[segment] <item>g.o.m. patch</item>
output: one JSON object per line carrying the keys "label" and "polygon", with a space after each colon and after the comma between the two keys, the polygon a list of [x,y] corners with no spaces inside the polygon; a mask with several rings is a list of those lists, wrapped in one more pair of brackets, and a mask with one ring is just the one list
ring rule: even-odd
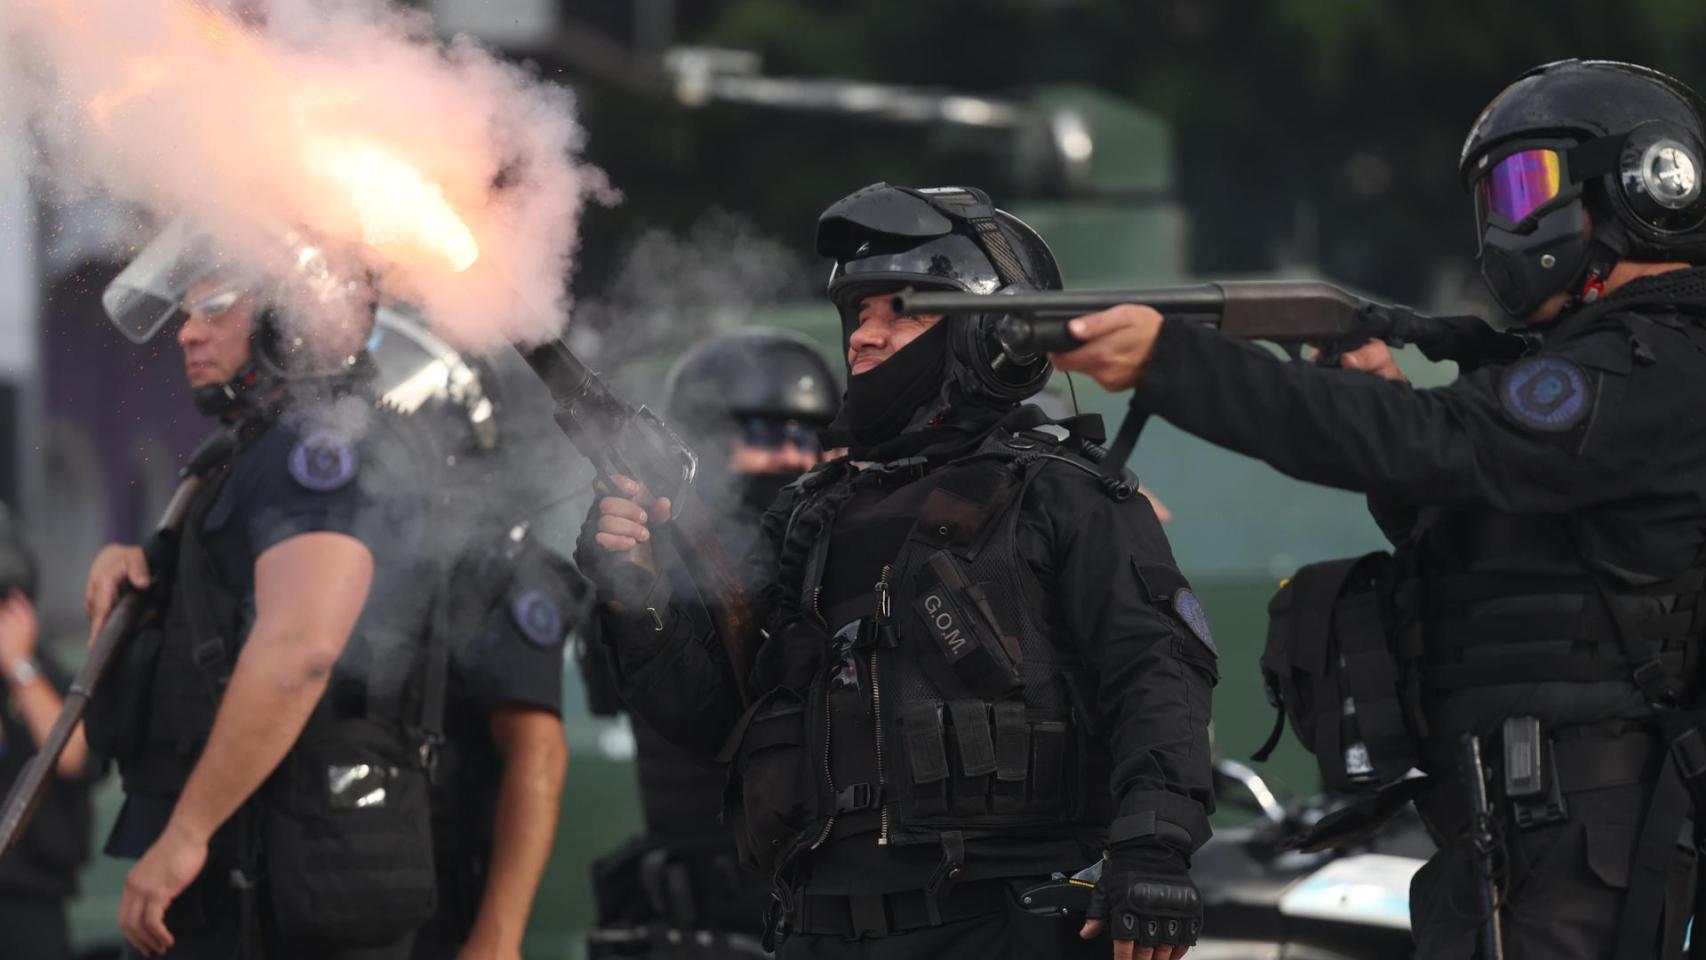
{"label": "g.o.m. patch", "polygon": [[1504,373],[1500,391],[1502,405],[1517,422],[1537,430],[1549,432],[1565,432],[1577,426],[1590,412],[1592,395],[1587,376],[1576,364],[1558,357],[1533,357],[1515,364]]}
{"label": "g.o.m. patch", "polygon": [[290,454],[288,468],[291,475],[296,482],[307,489],[319,492],[328,492],[342,488],[354,478],[358,470],[358,457],[352,445],[342,437],[328,431],[318,431],[306,435],[297,441]]}
{"label": "g.o.m. patch", "polygon": [[522,594],[515,599],[511,608],[512,617],[518,629],[529,642],[541,647],[553,647],[561,644],[565,638],[565,634],[562,616],[557,604],[544,591],[532,590]]}

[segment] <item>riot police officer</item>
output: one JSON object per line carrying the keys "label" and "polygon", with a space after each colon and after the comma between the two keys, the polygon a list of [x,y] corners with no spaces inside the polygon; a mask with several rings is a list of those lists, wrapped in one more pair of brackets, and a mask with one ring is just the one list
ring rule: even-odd
{"label": "riot police officer", "polygon": [[1493,99],[1468,132],[1459,172],[1475,199],[1482,275],[1495,299],[1537,342],[1524,357],[1467,367],[1450,387],[1417,391],[1404,384],[1383,344],[1359,349],[1346,364],[1379,377],[1271,360],[1204,329],[1133,305],[1072,321],[1088,345],[1056,360],[1115,389],[1136,385],[1134,402],[1187,430],[1309,481],[1370,493],[1374,515],[1397,548],[1391,600],[1402,672],[1417,681],[1401,696],[1421,760],[1436,784],[1417,803],[1443,848],[1414,879],[1411,908],[1421,957],[1470,957],[1485,926],[1455,747],[1466,733],[1486,743],[1489,791],[1497,816],[1506,957],[1678,957],[1693,902],[1695,851],[1690,825],[1703,757],[1694,706],[1700,687],[1702,562],[1706,562],[1706,433],[1698,412],[1706,368],[1706,201],[1701,188],[1706,105],[1680,81],[1628,63],[1570,60],[1531,69]]}
{"label": "riot police officer", "polygon": [[383,402],[406,407],[434,440],[437,517],[432,549],[440,568],[425,655],[421,715],[431,724],[433,747],[432,834],[440,900],[433,919],[416,933],[413,960],[519,957],[529,914],[554,841],[568,758],[561,713],[564,642],[568,631],[582,621],[591,592],[569,562],[541,545],[518,508],[503,443],[506,422],[494,392],[496,377],[484,363],[462,357],[403,311],[384,308],[370,346],[378,370],[375,388]]}
{"label": "riot police officer", "polygon": [[[49,794],[21,838],[19,847],[0,860],[0,941],[7,944],[7,954],[23,960],[68,960],[72,955],[64,903],[77,890],[77,874],[88,855],[90,759],[83,735],[75,730],[60,758]],[[34,604],[36,565],[4,506],[0,506],[0,678],[0,790],[9,789],[46,737],[61,707],[66,678],[51,657],[39,647],[38,624]]]}
{"label": "riot police officer", "polygon": [[[851,451],[802,477],[768,510],[747,576],[761,610],[746,705],[725,658],[656,574],[652,543],[667,529],[671,506],[624,481],[590,513],[579,557],[603,592],[606,636],[628,703],[681,747],[732,762],[724,814],[744,864],[774,877],[769,934],[783,956],[964,957],[1105,955],[1178,958],[1197,937],[1202,905],[1189,876],[1190,856],[1207,837],[1211,799],[1207,724],[1217,659],[1203,609],[1174,563],[1154,512],[1126,479],[1104,480],[1095,467],[1097,429],[1084,421],[1055,423],[1023,404],[1050,376],[1047,359],[1005,351],[994,335],[995,312],[962,323],[929,316],[895,316],[889,296],[907,285],[988,294],[1010,287],[1059,287],[1059,270],[1040,235],[972,188],[909,189],[879,183],[836,202],[819,218],[817,250],[835,262],[828,289],[841,315],[850,378],[834,428]],[[1115,944],[1082,942],[1078,924],[1032,892],[1054,874],[1106,855],[1100,903]]]}
{"label": "riot police officer", "polygon": [[106,546],[92,564],[85,597],[97,631],[121,589],[158,590],[158,628],[133,637],[94,699],[109,712],[90,714],[90,739],[117,759],[127,798],[107,844],[108,854],[139,859],[127,877],[118,920],[132,955],[222,958],[251,955],[402,956],[411,930],[431,913],[433,896],[425,788],[410,718],[400,714],[423,616],[412,599],[425,507],[405,484],[422,474],[396,418],[374,410],[366,392],[373,295],[330,250],[290,231],[260,231],[239,258],[187,221],[174,222],[107,289],[103,303],[121,333],[144,343],[173,321],[198,410],[217,419],[235,440],[218,474],[196,495],[178,535],[175,560],[154,571],[135,546]]}
{"label": "riot police officer", "polygon": [[[734,846],[718,821],[727,771],[671,743],[641,717],[632,718],[645,832],[593,866],[593,882],[599,906],[599,929],[593,933],[594,956],[708,957],[757,956],[769,886],[760,876],[739,869]],[[757,537],[762,514],[787,484],[818,464],[822,456],[818,433],[832,421],[840,398],[835,376],[816,349],[801,337],[777,329],[751,328],[705,339],[688,350],[667,373],[662,408],[667,422],[702,454],[695,483],[716,519],[717,538],[733,553],[743,553]],[[582,669],[594,711],[613,715],[622,707],[602,644],[586,643]],[[691,581],[677,576],[676,587],[690,592]]]}

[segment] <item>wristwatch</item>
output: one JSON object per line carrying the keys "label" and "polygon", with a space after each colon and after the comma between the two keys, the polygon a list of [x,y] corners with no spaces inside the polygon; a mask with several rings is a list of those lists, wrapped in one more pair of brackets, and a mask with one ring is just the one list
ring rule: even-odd
{"label": "wristwatch", "polygon": [[40,670],[36,661],[32,658],[25,658],[11,665],[6,671],[7,678],[14,686],[21,687],[28,685],[40,676]]}

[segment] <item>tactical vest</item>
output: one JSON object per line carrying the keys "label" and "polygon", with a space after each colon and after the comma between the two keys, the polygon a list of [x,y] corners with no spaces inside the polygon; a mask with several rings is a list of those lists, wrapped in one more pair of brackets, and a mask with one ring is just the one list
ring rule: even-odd
{"label": "tactical vest", "polygon": [[[921,459],[857,471],[838,463],[802,479],[784,539],[777,582],[784,592],[758,660],[763,696],[747,711],[724,752],[733,765],[724,811],[748,867],[771,871],[828,838],[838,817],[876,816],[878,844],[940,844],[951,861],[969,845],[997,837],[1068,838],[1097,844],[1112,813],[1109,752],[1094,705],[1095,680],[1074,650],[1052,637],[1046,617],[1048,595],[1018,553],[1017,527],[1025,490],[1042,469],[1078,469],[1096,476],[1092,462],[1048,431],[995,431],[973,453],[930,472]],[[897,479],[934,484],[902,548],[886,568],[870,615],[861,620],[854,649],[869,660],[874,783],[835,783],[829,765],[830,707],[825,655],[832,641],[817,602],[835,516],[862,485]]]}
{"label": "tactical vest", "polygon": [[[429,777],[441,728],[444,639],[434,636],[420,678],[401,698],[376,698],[335,676],[289,753],[221,833],[223,865],[245,873],[267,899],[276,928],[307,946],[376,946],[391,943],[432,916],[438,903],[430,818]],[[232,464],[228,463],[198,493],[182,523],[170,603],[153,663],[141,750],[119,762],[126,792],[168,797],[180,793],[213,728],[221,698],[254,619],[252,604],[224,577],[205,541],[231,519],[236,503],[225,493]],[[419,726],[407,721],[410,696],[422,702]],[[363,642],[360,631],[348,641],[352,650]]]}
{"label": "tactical vest", "polygon": [[223,521],[212,515],[216,504],[227,518],[232,504],[219,502],[230,475],[231,460],[241,456],[241,446],[198,492],[181,525],[170,599],[153,661],[137,665],[149,673],[143,684],[151,695],[138,707],[144,725],[137,754],[117,758],[126,793],[172,796],[181,791],[213,726],[221,692],[253,611],[244,612],[241,597],[226,584],[204,547],[207,523]]}

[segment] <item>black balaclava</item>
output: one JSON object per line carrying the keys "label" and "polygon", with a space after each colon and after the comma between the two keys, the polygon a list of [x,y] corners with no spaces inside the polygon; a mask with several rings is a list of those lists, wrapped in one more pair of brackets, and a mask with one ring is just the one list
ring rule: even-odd
{"label": "black balaclava", "polygon": [[849,376],[845,399],[835,425],[842,427],[857,445],[872,445],[896,436],[908,427],[923,406],[942,392],[945,374],[948,322],[937,322],[874,368],[863,373]]}
{"label": "black balaclava", "polygon": [[786,486],[799,478],[803,474],[798,469],[781,471],[733,475],[730,479],[744,508],[761,514],[773,504]]}

